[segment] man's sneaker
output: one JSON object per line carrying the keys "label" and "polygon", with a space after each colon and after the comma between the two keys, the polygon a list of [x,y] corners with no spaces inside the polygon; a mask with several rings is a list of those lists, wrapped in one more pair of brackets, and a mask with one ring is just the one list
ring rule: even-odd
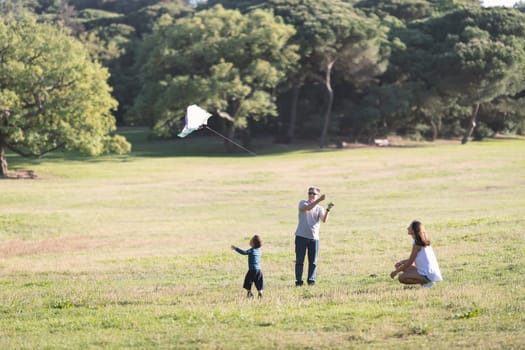
{"label": "man's sneaker", "polygon": [[316,282],[314,281],[308,281],[308,283],[307,281],[308,285],[312,286],[315,285]]}
{"label": "man's sneaker", "polygon": [[433,286],[433,282],[431,281],[427,283],[422,285],[423,288],[431,288]]}
{"label": "man's sneaker", "polygon": [[295,284],[296,287],[303,286],[303,281],[296,281]]}

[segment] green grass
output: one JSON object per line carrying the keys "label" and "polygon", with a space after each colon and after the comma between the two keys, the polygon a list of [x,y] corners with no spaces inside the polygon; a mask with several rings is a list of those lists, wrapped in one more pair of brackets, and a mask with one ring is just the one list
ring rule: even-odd
{"label": "green grass", "polygon": [[[336,149],[305,148],[277,145],[255,140],[256,158],[239,152],[229,157],[222,154],[222,142],[216,138],[191,137],[176,141],[148,141],[142,129],[126,130],[135,147],[132,155],[90,158],[58,154],[33,162],[9,154],[9,169],[33,169],[40,177],[35,180],[0,180],[0,349],[138,348],[143,349],[299,349],[385,349],[456,348],[517,349],[525,342],[525,140],[491,140],[475,143],[422,144],[411,147]],[[311,183],[319,186],[336,205],[328,222],[322,226],[318,286],[295,288],[293,242],[298,203]],[[404,228],[413,219],[420,219],[429,231],[445,280],[430,289],[404,286],[388,277],[394,262],[408,256],[411,242]],[[256,233],[263,237],[263,268],[266,284],[264,300],[246,300],[241,285],[247,266],[246,258],[229,250],[231,243],[247,249],[249,238]]]}

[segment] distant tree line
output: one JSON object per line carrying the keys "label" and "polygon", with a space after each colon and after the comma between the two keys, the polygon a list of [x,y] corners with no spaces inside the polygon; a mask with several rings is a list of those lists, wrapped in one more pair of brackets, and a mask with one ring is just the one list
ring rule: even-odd
{"label": "distant tree line", "polygon": [[[318,139],[320,147],[339,141],[366,142],[394,134],[432,140],[447,137],[461,138],[463,143],[502,132],[525,134],[525,6],[521,2],[513,8],[483,8],[478,0],[387,0],[383,1],[305,0],[216,0],[200,1],[176,0],[2,0],[0,6],[5,18],[20,18],[21,13],[30,13],[40,25],[53,25],[82,43],[90,59],[108,70],[112,97],[119,103],[111,109],[119,125],[148,125],[157,137],[173,137],[182,128],[186,106],[197,103],[219,118],[211,118],[231,138],[237,137],[248,147],[253,135],[262,134],[274,137],[276,141],[289,143],[299,138]],[[51,37],[47,41],[63,39]]]}

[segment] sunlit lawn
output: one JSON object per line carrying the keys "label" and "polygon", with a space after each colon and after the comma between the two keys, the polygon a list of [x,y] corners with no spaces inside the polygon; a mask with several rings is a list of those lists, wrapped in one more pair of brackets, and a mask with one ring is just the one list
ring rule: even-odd
{"label": "sunlit lawn", "polygon": [[[39,176],[36,180],[0,180],[0,349],[150,348],[205,349],[291,348],[332,349],[380,348],[523,348],[525,340],[525,139],[491,140],[461,145],[457,142],[412,145],[408,147],[329,149],[291,147],[255,140],[256,157],[241,153],[224,156],[221,139],[193,136],[180,141],[148,142],[141,130],[126,131],[135,146],[133,155],[92,158],[59,154],[33,162],[9,154],[10,169],[34,169]],[[322,226],[318,284],[314,287],[294,288],[294,235],[298,202],[312,183],[319,186],[336,205],[328,222]],[[411,242],[404,228],[413,219],[420,219],[429,231],[445,280],[430,289],[403,286],[389,277],[393,262],[408,257]],[[245,257],[229,250],[231,243],[247,249],[249,238],[256,233],[264,238],[263,259],[266,287],[264,299],[247,301],[241,284],[248,265]]]}

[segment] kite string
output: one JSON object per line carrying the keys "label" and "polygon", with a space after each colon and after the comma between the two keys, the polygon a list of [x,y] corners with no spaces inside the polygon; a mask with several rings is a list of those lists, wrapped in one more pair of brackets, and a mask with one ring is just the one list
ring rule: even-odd
{"label": "kite string", "polygon": [[257,155],[253,152],[247,149],[234,141],[223,135],[214,130],[206,125],[204,125],[202,126],[211,131],[217,135],[225,139],[242,149],[255,156]]}

